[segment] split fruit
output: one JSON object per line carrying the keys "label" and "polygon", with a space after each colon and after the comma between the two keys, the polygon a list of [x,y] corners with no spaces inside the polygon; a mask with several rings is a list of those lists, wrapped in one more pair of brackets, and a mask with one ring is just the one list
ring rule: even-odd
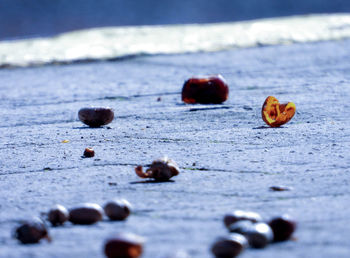
{"label": "split fruit", "polygon": [[266,124],[270,126],[271,127],[278,127],[290,121],[293,117],[295,113],[296,109],[295,104],[291,102],[280,104],[278,100],[274,97],[272,96],[268,96],[270,97],[267,97],[262,107],[262,118]]}

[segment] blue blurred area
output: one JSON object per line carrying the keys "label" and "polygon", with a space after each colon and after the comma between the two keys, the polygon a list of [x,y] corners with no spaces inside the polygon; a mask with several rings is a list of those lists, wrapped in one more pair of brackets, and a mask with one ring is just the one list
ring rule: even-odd
{"label": "blue blurred area", "polygon": [[209,0],[102,0],[0,0],[0,40],[54,35],[62,32],[85,28],[108,26],[141,25],[192,23],[204,23],[245,20],[270,17],[315,13],[350,12],[350,0]]}

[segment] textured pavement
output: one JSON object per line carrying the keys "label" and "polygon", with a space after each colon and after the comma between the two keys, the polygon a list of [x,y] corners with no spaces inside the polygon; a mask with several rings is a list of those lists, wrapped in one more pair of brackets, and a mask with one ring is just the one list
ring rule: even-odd
{"label": "textured pavement", "polygon": [[[216,237],[227,234],[222,222],[223,214],[235,209],[251,210],[261,213],[266,218],[285,213],[292,215],[299,222],[294,241],[271,245],[262,250],[247,250],[239,257],[350,257],[350,192],[349,183],[350,161],[350,40],[344,41],[246,49],[185,55],[149,56],[106,62],[19,69],[0,69],[0,257],[103,257],[102,249],[104,240],[115,232],[131,232],[147,237],[144,257],[165,257],[177,250],[185,250],[192,257],[211,257],[209,249]],[[57,202],[71,208],[83,202],[94,202],[102,204],[115,197],[124,197],[134,205],[134,212],[126,222],[110,222],[106,219],[92,226],[74,226],[68,223],[64,227],[50,228],[53,243],[24,246],[11,237],[12,230],[20,220],[40,215]],[[181,102],[180,93],[184,80],[194,75],[222,73],[230,87],[230,99],[222,105],[186,105]],[[135,164],[145,165],[164,155],[174,159],[181,168],[181,174],[169,183],[134,183],[141,181],[134,173]],[[267,128],[261,118],[260,111],[262,103],[269,94],[283,101],[294,101],[297,111],[291,122],[280,128]],[[77,120],[78,109],[89,105],[113,107],[115,111],[115,120],[106,128],[90,129]],[[80,158],[87,146],[95,148],[96,156],[91,159]],[[271,185],[285,185],[293,189],[286,192],[269,192]]]}

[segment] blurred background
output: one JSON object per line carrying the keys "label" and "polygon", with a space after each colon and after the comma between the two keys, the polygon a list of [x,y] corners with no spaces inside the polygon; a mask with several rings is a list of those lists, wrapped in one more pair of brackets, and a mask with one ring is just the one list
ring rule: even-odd
{"label": "blurred background", "polygon": [[143,25],[196,23],[206,23],[247,20],[262,18],[302,14],[350,12],[350,0],[209,0],[109,0],[0,0],[0,40],[4,40],[34,37],[51,36],[63,32],[86,28],[110,26]]}

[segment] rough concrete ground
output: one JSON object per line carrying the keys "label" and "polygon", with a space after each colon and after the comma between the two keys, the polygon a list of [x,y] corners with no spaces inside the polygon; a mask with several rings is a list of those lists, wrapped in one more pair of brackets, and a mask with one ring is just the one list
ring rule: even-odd
{"label": "rough concrete ground", "polygon": [[[266,218],[285,213],[295,216],[299,224],[295,240],[272,245],[263,250],[247,250],[240,257],[349,257],[350,251],[350,190],[349,186],[350,98],[350,41],[345,41],[247,49],[186,55],[140,57],[121,61],[21,69],[0,69],[0,197],[0,257],[103,257],[102,249],[105,238],[116,232],[132,232],[147,237],[144,257],[164,257],[176,250],[185,250],[193,257],[212,257],[208,249],[216,237],[227,234],[222,222],[223,214],[235,209],[253,210],[260,213]],[[69,208],[84,202],[94,202],[102,204],[115,197],[124,197],[134,205],[135,213],[125,222],[100,222],[92,226],[73,226],[69,224],[58,228],[49,228],[54,242],[35,245],[22,245],[10,237],[19,220],[37,216],[58,202]],[[230,84],[230,98],[224,105],[183,105],[179,97],[183,81],[192,75],[221,73]],[[134,165],[145,165],[166,154],[178,163],[183,172],[170,183],[145,184],[134,174]],[[294,101],[298,111],[291,122],[280,128],[266,128],[260,116],[261,105],[269,94],[283,101]],[[89,105],[109,106],[115,109],[116,116],[109,128],[89,129],[76,119],[79,108]],[[96,157],[84,160],[81,156],[87,146],[95,148]],[[271,185],[284,185],[294,188],[286,192],[269,192]]]}

